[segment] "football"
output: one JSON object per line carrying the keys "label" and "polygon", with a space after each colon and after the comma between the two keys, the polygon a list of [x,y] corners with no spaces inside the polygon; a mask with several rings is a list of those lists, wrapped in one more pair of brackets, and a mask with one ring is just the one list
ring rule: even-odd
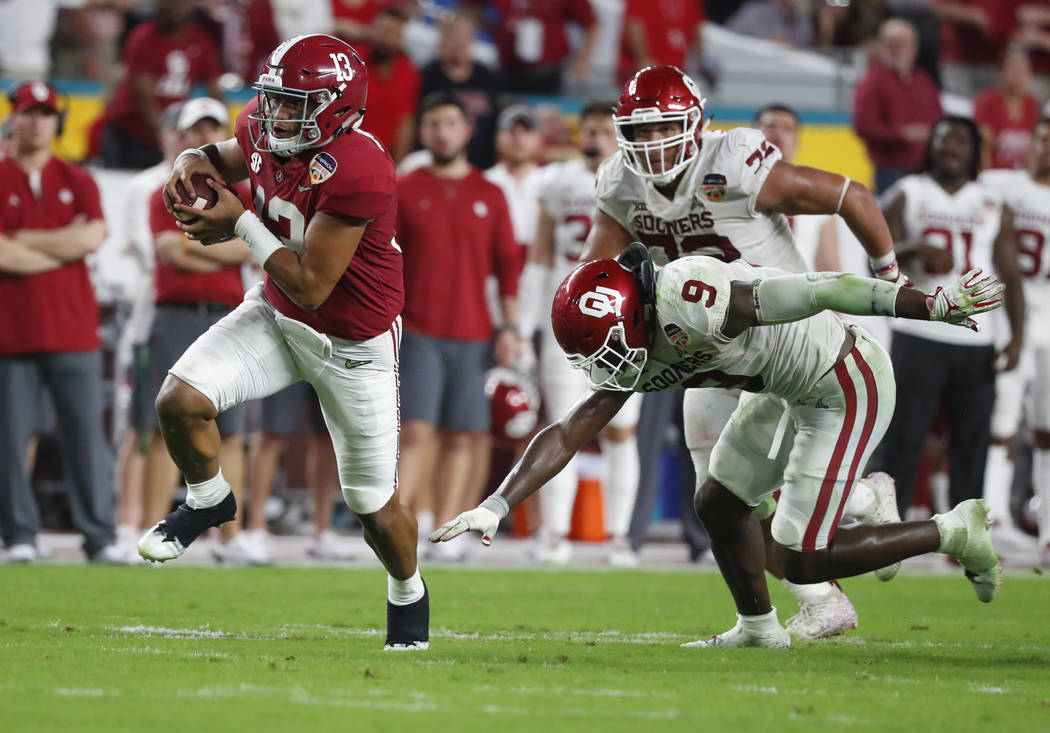
{"label": "football", "polygon": [[[182,204],[201,210],[212,208],[218,202],[218,193],[208,185],[208,175],[203,173],[194,173],[191,179],[196,196],[191,195],[181,180],[176,182],[176,189]],[[199,220],[199,217],[175,211],[175,217],[184,223],[191,224]]]}

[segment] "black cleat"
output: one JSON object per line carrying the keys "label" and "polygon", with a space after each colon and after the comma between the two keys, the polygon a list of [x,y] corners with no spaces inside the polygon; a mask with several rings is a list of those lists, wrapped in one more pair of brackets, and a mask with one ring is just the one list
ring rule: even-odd
{"label": "black cleat", "polygon": [[424,581],[424,594],[420,599],[410,604],[399,606],[387,601],[387,636],[384,650],[404,651],[425,650],[429,649],[429,622],[430,610],[428,590]]}
{"label": "black cleat", "polygon": [[232,520],[236,514],[236,499],[231,491],[220,503],[212,507],[194,510],[184,503],[144,534],[138,543],[139,554],[147,560],[161,562],[179,557],[195,539],[207,530]]}

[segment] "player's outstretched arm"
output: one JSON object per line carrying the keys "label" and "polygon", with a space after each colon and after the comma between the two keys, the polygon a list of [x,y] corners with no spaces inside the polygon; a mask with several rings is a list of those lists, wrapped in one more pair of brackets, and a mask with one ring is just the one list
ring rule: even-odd
{"label": "player's outstretched arm", "polygon": [[595,391],[577,403],[566,415],[537,434],[496,492],[475,509],[463,513],[439,527],[429,538],[431,542],[448,541],[468,531],[480,532],[484,545],[489,545],[501,520],[513,508],[537,491],[564,468],[572,457],[587,443],[595,438],[603,427],[614,417],[632,393],[616,391]]}
{"label": "player's outstretched arm", "polygon": [[979,326],[971,316],[1001,307],[1004,285],[995,275],[986,275],[978,268],[970,271],[946,287],[940,287],[931,295],[901,285],[845,273],[811,273],[764,278],[752,282],[734,281],[723,330],[726,336],[735,337],[751,326],[772,325],[805,319],[825,310],[854,315],[874,315],[921,320],[941,321],[978,330]]}
{"label": "player's outstretched arm", "polygon": [[190,148],[182,152],[174,161],[173,168],[164,186],[162,195],[166,207],[170,213],[174,213],[173,203],[181,201],[176,189],[176,185],[180,180],[191,195],[198,195],[192,184],[193,175],[199,173],[204,174],[222,183],[232,184],[248,178],[248,168],[241,149],[234,137],[216,144],[209,144],[199,148]]}
{"label": "player's outstretched arm", "polygon": [[876,200],[867,187],[842,175],[814,168],[778,161],[771,169],[756,199],[755,208],[757,212],[776,211],[786,215],[837,214],[841,216],[868,254],[873,272],[878,278],[892,282],[903,281],[893,249],[893,238]]}

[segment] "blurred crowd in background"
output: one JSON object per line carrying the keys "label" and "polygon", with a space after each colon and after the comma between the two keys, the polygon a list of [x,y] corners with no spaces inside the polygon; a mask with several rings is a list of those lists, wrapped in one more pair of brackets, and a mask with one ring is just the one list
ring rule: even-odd
{"label": "blurred crowd in background", "polygon": [[[100,297],[105,376],[89,387],[106,395],[105,429],[116,467],[103,486],[83,489],[117,496],[122,556],[141,530],[163,516],[174,497],[177,478],[150,413],[161,367],[148,352],[168,306],[187,304],[181,295],[166,299],[164,268],[234,272],[238,290],[262,276],[244,257],[219,261],[166,244],[155,194],[179,150],[226,138],[266,55],[285,38],[323,31],[350,41],[370,71],[367,110],[362,128],[385,144],[413,192],[426,187],[415,174],[461,146],[469,163],[504,192],[506,229],[513,262],[497,263],[487,275],[518,276],[534,238],[550,165],[580,159],[581,135],[588,109],[610,109],[624,80],[645,64],[680,65],[709,93],[732,87],[735,58],[710,50],[710,33],[727,31],[738,44],[771,43],[830,59],[852,71],[848,121],[870,161],[872,189],[882,192],[923,165],[930,131],[947,111],[972,114],[983,139],[983,168],[1025,168],[1033,130],[1050,93],[1050,2],[1007,0],[500,0],[491,3],[354,0],[233,0],[174,2],[9,0],[0,6],[0,74],[14,90],[21,81],[52,79],[57,90],[88,80],[105,104],[87,127],[84,160],[108,195],[107,223],[131,269],[121,298]],[[232,564],[266,564],[266,533],[313,532],[312,556],[326,560],[350,557],[333,528],[347,529],[329,442],[308,387],[250,407],[225,430],[224,474],[247,496],[243,538],[232,528],[216,557]],[[681,436],[680,396],[647,396],[640,419],[640,503],[615,532],[617,562],[630,565],[654,515],[681,516],[692,559],[704,558],[707,541],[688,508],[693,479]],[[499,441],[447,442],[442,451],[462,450],[472,468],[454,499],[411,497],[424,529],[467,507],[498,482],[520,445],[500,422],[517,416],[514,411],[464,423],[450,432],[484,433],[492,419]],[[47,453],[26,456],[49,526],[63,529],[79,519],[47,487],[61,485],[63,472],[47,440],[67,411],[44,408],[33,429]],[[806,107],[770,84],[764,105],[750,105],[751,120],[792,160],[799,144]],[[813,269],[867,270],[844,227],[824,221],[795,228]],[[463,118],[462,140],[426,134],[423,110],[451,93]],[[944,459],[933,442],[920,480],[935,487],[933,498],[919,490],[915,502],[934,506]],[[194,303],[205,325],[236,304],[198,294]],[[515,515],[516,531],[527,536],[541,523],[537,510]],[[36,105],[61,116],[68,102],[47,90]],[[530,410],[542,410],[527,385],[514,388]],[[607,129],[588,132],[616,150],[610,119]],[[497,354],[493,362],[527,372],[536,364],[511,363]],[[4,147],[18,134],[8,117],[3,124]],[[487,297],[497,327],[501,320],[492,286]],[[430,233],[436,242],[459,235],[451,223],[448,231]],[[412,247],[405,247],[406,274],[414,269]],[[87,552],[103,561],[104,539]],[[410,458],[422,434],[408,432]],[[1023,524],[1024,508],[1017,502],[1012,514]],[[601,470],[581,468],[581,482]]]}

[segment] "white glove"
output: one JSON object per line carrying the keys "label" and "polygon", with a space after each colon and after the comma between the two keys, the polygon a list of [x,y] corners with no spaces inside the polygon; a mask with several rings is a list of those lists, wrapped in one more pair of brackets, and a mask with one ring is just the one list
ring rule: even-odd
{"label": "white glove", "polygon": [[1006,287],[994,274],[982,277],[983,271],[979,268],[974,268],[946,287],[940,287],[931,295],[926,295],[926,302],[930,312],[930,320],[964,326],[976,331],[980,330],[979,324],[969,316],[993,310],[1001,306],[1004,300],[999,296]]}
{"label": "white glove", "polygon": [[480,533],[484,546],[489,546],[498,529],[501,520],[509,511],[509,505],[502,497],[494,495],[488,498],[476,508],[463,513],[442,525],[429,536],[429,540],[434,543],[446,541],[453,539],[468,531],[474,531]]}

